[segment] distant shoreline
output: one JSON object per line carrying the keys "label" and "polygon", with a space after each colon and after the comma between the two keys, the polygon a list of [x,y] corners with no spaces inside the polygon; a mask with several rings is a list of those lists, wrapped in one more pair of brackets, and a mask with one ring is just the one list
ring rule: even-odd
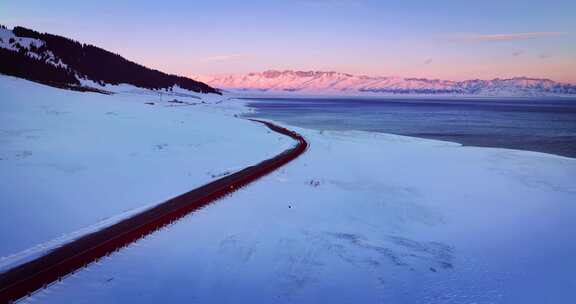
{"label": "distant shoreline", "polygon": [[576,101],[576,95],[556,95],[528,96],[500,96],[496,95],[446,94],[418,94],[400,93],[394,94],[372,93],[366,93],[360,94],[354,93],[324,92],[295,92],[273,91],[260,91],[256,90],[238,91],[231,90],[224,92],[228,95],[238,99],[259,99],[272,98],[279,99],[283,98],[290,99],[305,99],[318,98],[341,99],[347,99],[351,98],[358,99],[412,99],[416,98],[429,99],[503,99],[511,100],[516,99],[567,99]]}

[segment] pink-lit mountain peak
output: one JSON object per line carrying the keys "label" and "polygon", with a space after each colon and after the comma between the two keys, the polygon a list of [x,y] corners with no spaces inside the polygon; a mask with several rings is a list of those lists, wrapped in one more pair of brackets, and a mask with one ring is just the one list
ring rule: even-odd
{"label": "pink-lit mountain peak", "polygon": [[504,95],[521,96],[544,95],[571,95],[576,94],[576,86],[574,85],[560,83],[547,79],[520,77],[505,79],[453,81],[449,80],[418,78],[390,77],[357,75],[332,71],[318,71],[268,70],[263,72],[238,75],[205,76],[200,78],[211,85],[227,90],[285,92],[336,94],[454,94],[477,95]]}

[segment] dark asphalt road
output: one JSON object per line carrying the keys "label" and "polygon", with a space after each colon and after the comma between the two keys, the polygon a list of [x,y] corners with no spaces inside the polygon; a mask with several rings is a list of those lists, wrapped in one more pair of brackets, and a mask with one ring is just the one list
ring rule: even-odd
{"label": "dark asphalt road", "polygon": [[61,246],[42,256],[0,274],[0,303],[8,303],[21,298],[117,250],[196,210],[197,210],[275,170],[293,160],[306,151],[308,144],[302,136],[294,132],[268,122],[256,120],[251,120],[264,124],[273,131],[286,135],[297,141],[297,145],[272,158],[268,159],[188,192],[96,232],[84,236]]}

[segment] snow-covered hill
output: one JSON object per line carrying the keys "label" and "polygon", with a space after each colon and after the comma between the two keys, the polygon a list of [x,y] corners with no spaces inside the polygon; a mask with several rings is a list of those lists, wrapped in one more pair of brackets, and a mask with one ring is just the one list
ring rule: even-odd
{"label": "snow-covered hill", "polygon": [[9,29],[0,25],[0,73],[18,77],[58,87],[79,90],[99,90],[92,88],[87,88],[85,83],[91,83],[99,87],[109,84],[115,85],[128,84],[142,88],[171,90],[177,88],[203,93],[219,93],[219,91],[203,83],[185,77],[167,74],[160,71],[154,70],[128,60],[119,55],[91,45],[81,43],[67,38],[46,33],[41,33],[22,27],[16,27]]}
{"label": "snow-covered hill", "polygon": [[532,96],[555,95],[576,95],[576,85],[560,83],[547,79],[539,79],[523,77],[519,77],[508,79],[476,80],[457,81],[417,78],[385,77],[374,77],[335,72],[307,71],[295,71],[289,70],[283,71],[269,70],[264,72],[239,75],[199,76],[198,79],[218,88],[234,91],[298,92],[303,93],[338,94],[446,94],[496,96]]}

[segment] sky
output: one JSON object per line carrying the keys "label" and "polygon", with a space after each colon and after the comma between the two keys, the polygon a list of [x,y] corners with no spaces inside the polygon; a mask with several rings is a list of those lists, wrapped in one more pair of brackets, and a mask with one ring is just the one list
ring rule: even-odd
{"label": "sky", "polygon": [[174,1],[60,1],[0,0],[0,23],[10,27],[17,25],[64,36],[118,53],[129,59],[156,69],[185,76],[256,72],[271,69],[313,70],[334,71],[379,76],[425,77],[457,80],[503,78],[518,76],[549,78],[558,81],[576,83],[576,0],[523,1],[519,0],[493,0],[473,1],[459,0],[415,1],[355,0],[227,1],[223,0],[195,1],[178,0]]}

